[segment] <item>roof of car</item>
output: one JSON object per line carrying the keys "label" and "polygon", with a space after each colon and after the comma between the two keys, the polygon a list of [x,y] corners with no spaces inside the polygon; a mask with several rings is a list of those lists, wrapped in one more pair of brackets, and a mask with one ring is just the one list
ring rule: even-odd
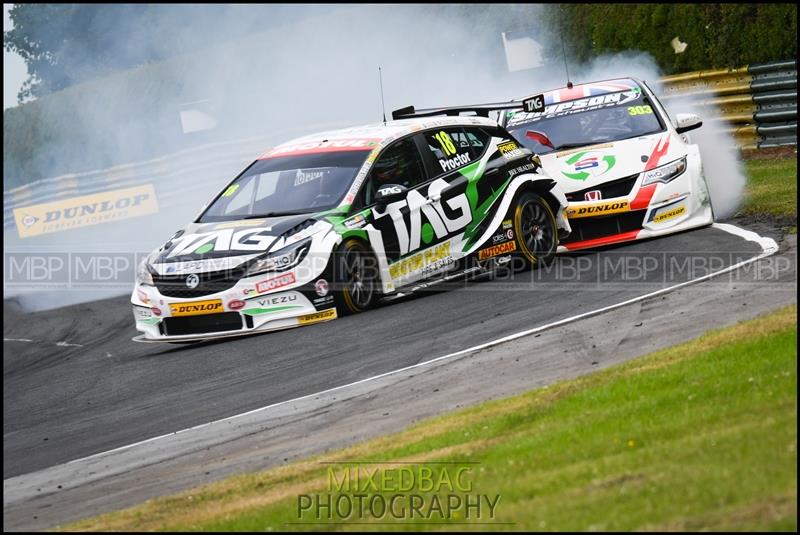
{"label": "roof of car", "polygon": [[[603,95],[623,91],[630,91],[636,89],[640,89],[641,85],[638,81],[632,78],[620,78],[614,79],[584,83],[575,85],[571,88],[566,86],[552,90],[543,92],[545,105],[549,105],[584,98]],[[534,96],[530,94],[527,98]]]}
{"label": "roof of car", "polygon": [[352,150],[370,150],[386,141],[388,141],[428,128],[439,126],[498,126],[496,121],[480,117],[453,117],[437,116],[439,117],[414,118],[390,121],[317,133],[294,139],[271,148],[258,158],[261,159],[293,154],[341,151]]}

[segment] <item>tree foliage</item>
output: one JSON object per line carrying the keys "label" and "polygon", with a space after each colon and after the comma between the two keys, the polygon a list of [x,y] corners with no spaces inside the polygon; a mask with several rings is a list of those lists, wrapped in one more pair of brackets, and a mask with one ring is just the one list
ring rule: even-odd
{"label": "tree foliage", "polygon": [[148,63],[158,61],[237,38],[243,34],[267,28],[273,22],[301,15],[289,6],[207,4],[200,6],[173,4],[15,4],[9,13],[15,27],[4,34],[4,48],[19,53],[27,65],[29,77],[18,94],[20,102],[64,89],[75,84]]}
{"label": "tree foliage", "polygon": [[[632,50],[650,53],[666,74],[714,68],[738,67],[749,64],[794,58],[797,54],[797,4],[614,4],[598,3],[550,5],[547,14],[550,23],[560,29],[575,60],[583,62],[602,54]],[[669,43],[675,36],[689,45],[683,53],[677,55]]]}

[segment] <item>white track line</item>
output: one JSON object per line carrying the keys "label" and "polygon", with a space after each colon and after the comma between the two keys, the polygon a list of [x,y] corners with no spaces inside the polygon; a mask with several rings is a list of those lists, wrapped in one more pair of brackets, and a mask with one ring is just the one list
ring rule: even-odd
{"label": "white track line", "polygon": [[701,277],[665,288],[618,303],[514,334],[416,364],[314,393],[279,402],[232,416],[151,438],[68,462],[64,464],[78,463],[135,447],[144,444],[223,422],[229,421],[273,408],[341,390],[392,375],[486,349],[501,344],[582,319],[597,315],[641,301],[736,270],[745,265],[755,262],[771,255],[778,251],[778,246],[773,239],[761,236],[753,232],[728,224],[714,223],[712,227],[760,244],[762,253],[754,257]]}

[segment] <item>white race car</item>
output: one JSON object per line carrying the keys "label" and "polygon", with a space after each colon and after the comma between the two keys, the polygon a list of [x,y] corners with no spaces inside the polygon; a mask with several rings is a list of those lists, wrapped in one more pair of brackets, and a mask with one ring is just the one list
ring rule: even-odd
{"label": "white race car", "polygon": [[[714,217],[699,150],[683,133],[702,126],[700,118],[694,114],[677,113],[673,122],[654,94],[644,82],[629,77],[565,87],[522,99],[520,104],[536,99],[538,111],[510,110],[501,115],[500,122],[524,146],[540,156],[544,170],[556,180],[569,201],[567,213],[573,233],[558,246],[561,252],[659,236],[713,223]],[[493,108],[509,109],[508,103]]]}
{"label": "white race car", "polygon": [[140,264],[131,298],[136,329],[142,333],[136,340],[181,343],[296,327],[364,311],[383,299],[391,299],[457,277],[480,274],[511,266],[532,267],[549,262],[556,255],[559,238],[570,233],[564,212],[569,203],[554,181],[541,171],[540,160],[491,119],[458,117],[396,121],[311,135],[278,146],[259,157],[217,195],[195,220],[174,234]]}

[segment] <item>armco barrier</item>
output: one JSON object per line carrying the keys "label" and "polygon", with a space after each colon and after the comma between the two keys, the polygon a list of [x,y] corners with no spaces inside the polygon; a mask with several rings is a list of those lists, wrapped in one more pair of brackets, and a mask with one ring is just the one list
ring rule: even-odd
{"label": "armco barrier", "polygon": [[[13,210],[17,208],[145,184],[154,184],[160,211],[169,210],[184,201],[187,192],[210,188],[207,195],[213,195],[223,182],[233,178],[232,172],[238,172],[258,155],[268,148],[267,137],[253,137],[233,141],[214,143],[195,147],[146,161],[120,165],[105,169],[82,173],[75,173],[39,180],[3,192],[3,224],[5,232],[15,226]],[[330,122],[308,127],[293,126],[284,130],[272,132],[270,139],[284,141],[305,133],[345,127],[346,123]]]}
{"label": "armco barrier", "polygon": [[659,79],[662,90],[661,98],[666,101],[673,98],[690,97],[708,110],[703,117],[705,121],[720,121],[725,123],[725,129],[733,135],[739,147],[745,150],[797,145],[797,79],[796,60],[787,60],[753,65],[732,69],[700,71],[669,76]]}
{"label": "armco barrier", "polygon": [[[797,144],[797,82],[796,59],[748,66],[734,69],[699,71],[660,78],[662,99],[690,96],[709,108],[703,119],[709,121],[724,121],[740,147],[746,150]],[[148,161],[116,166],[108,169],[67,175],[41,180],[5,191],[3,197],[3,226],[6,231],[14,227],[13,209],[21,207],[150,183],[155,185],[159,208],[163,211],[175,206],[188,190],[219,183],[221,170],[233,164],[247,162],[267,146],[263,138],[246,139],[197,147]],[[321,128],[340,128],[343,124],[316,125]]]}
{"label": "armco barrier", "polygon": [[3,225],[5,230],[15,226],[13,210],[17,208],[146,184],[154,184],[160,210],[169,209],[181,200],[186,191],[204,186],[210,181],[217,183],[234,177],[220,174],[223,169],[228,173],[232,163],[242,165],[264,150],[266,146],[262,138],[252,138],[231,142],[211,144],[188,149],[166,156],[142,162],[121,165],[102,170],[72,174],[37,181],[5,191],[3,197]]}

